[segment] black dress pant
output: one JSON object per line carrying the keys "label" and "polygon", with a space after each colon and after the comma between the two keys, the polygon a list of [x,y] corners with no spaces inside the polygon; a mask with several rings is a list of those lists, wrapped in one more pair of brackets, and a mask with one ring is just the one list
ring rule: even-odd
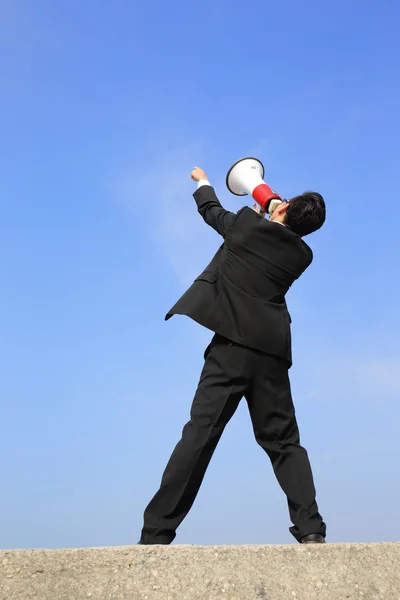
{"label": "black dress pant", "polygon": [[247,399],[256,440],[269,456],[277,479],[287,498],[292,526],[289,530],[299,542],[306,534],[319,533],[325,537],[326,529],[316,503],[313,479],[307,452],[300,444],[299,435],[291,394],[287,362],[277,357],[238,345],[216,334],[205,354],[205,362],[191,410],[190,420],[184,427],[182,437],[174,450],[163,475],[160,488],[145,510],[141,542],[147,544],[170,544],[176,536],[176,530],[191,508],[198,492],[210,460],[226,425],[235,412],[242,397]]}

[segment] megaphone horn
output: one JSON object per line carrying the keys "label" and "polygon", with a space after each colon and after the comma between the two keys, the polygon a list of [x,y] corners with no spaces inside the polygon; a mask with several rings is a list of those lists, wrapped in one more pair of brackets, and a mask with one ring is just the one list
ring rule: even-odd
{"label": "megaphone horn", "polygon": [[231,193],[239,196],[252,195],[263,211],[271,214],[282,201],[282,198],[267,185],[263,180],[265,172],[264,166],[260,160],[251,157],[247,157],[239,160],[232,165],[227,174],[226,180],[226,184]]}

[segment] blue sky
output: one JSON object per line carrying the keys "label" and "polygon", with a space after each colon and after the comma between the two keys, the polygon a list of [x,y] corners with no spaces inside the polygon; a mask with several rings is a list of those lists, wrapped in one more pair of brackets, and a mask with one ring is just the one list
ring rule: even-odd
{"label": "blue sky", "polygon": [[[73,0],[1,0],[0,5],[0,63],[2,90],[0,98],[0,274],[0,362],[2,489],[0,497],[0,547],[49,547],[131,544],[138,540],[144,508],[157,488],[162,471],[187,419],[210,333],[182,317],[163,323],[163,316],[212,256],[221,241],[197,215],[189,175],[194,164],[204,167],[227,208],[237,211],[244,201],[229,194],[223,181],[230,164],[242,156],[255,155],[265,162],[268,182],[286,198],[310,188],[323,193],[329,216],[323,229],[307,239],[316,257],[312,266],[286,298],[293,318],[294,358],[291,379],[302,438],[312,461],[320,509],[327,523],[330,542],[399,540],[399,471],[400,321],[398,172],[400,155],[399,5],[393,1],[279,2],[208,0],[201,3],[116,1],[112,4]],[[285,497],[276,483],[268,459],[254,441],[245,403],[229,425],[215,455],[194,508],[179,530],[178,543],[292,543]]]}

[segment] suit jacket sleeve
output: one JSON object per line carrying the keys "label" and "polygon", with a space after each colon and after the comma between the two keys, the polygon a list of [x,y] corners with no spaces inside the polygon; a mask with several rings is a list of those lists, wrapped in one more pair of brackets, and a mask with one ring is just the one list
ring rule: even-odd
{"label": "suit jacket sleeve", "polygon": [[199,188],[193,195],[198,207],[198,211],[201,215],[206,223],[216,230],[219,234],[225,238],[226,233],[233,224],[237,215],[224,209],[218,199],[212,186],[207,185]]}

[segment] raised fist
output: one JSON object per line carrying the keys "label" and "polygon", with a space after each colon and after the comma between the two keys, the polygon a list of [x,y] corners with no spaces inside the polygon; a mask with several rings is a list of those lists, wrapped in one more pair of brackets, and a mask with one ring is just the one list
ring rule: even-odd
{"label": "raised fist", "polygon": [[203,170],[198,167],[195,167],[192,172],[191,175],[191,179],[195,181],[206,180],[208,179],[206,174]]}

